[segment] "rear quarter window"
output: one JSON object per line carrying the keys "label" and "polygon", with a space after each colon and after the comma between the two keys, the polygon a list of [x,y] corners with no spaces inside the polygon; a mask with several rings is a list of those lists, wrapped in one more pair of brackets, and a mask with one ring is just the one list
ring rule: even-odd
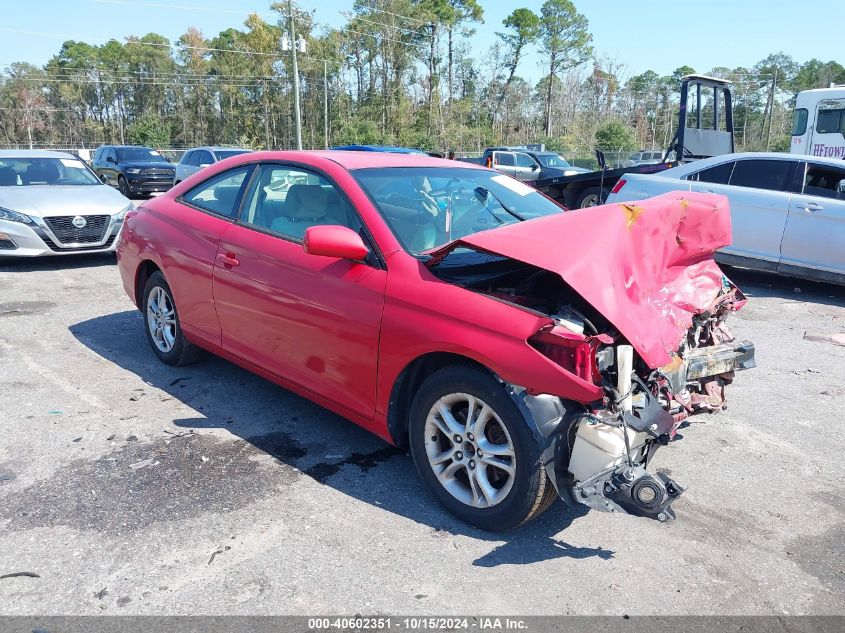
{"label": "rear quarter window", "polygon": [[211,213],[232,219],[236,217],[239,203],[253,166],[249,165],[229,170],[213,177],[196,186],[181,197],[185,203]]}
{"label": "rear quarter window", "polygon": [[694,173],[689,176],[687,180],[692,180],[717,184],[728,184],[735,162],[726,162]]}

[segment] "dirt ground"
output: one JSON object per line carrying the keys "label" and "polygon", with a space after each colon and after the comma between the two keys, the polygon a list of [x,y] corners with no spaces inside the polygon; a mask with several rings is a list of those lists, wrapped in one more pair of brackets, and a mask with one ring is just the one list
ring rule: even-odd
{"label": "dirt ground", "polygon": [[845,610],[845,498],[841,470],[845,443],[840,404],[845,396],[845,347],[804,339],[805,331],[845,332],[845,289],[736,271],[729,272],[750,297],[750,305],[731,319],[735,333],[756,343],[758,368],[738,375],[726,413],[696,417],[680,439],[658,453],[655,463],[687,489],[675,506],[679,518],[668,525],[628,516],[566,510],[560,502],[539,519],[506,535],[484,533],[452,519],[423,489],[410,458],[348,422],[225,361],[210,357],[190,367],[172,368],[157,362],[144,337],[140,315],[124,294],[112,256],[0,262],[0,571],[38,574],[0,579],[0,614],[302,614],[315,613],[590,614],[842,614]]}

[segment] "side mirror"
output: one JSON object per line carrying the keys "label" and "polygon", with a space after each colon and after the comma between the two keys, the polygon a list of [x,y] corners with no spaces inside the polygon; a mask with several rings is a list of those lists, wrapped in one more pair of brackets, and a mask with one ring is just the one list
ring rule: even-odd
{"label": "side mirror", "polygon": [[108,179],[107,175],[103,174],[102,173],[99,177],[102,183],[107,184],[108,184]]}
{"label": "side mirror", "polygon": [[536,171],[540,169],[539,165],[537,165],[536,163],[532,165],[531,169],[532,171]]}
{"label": "side mirror", "polygon": [[114,163],[118,162],[116,160],[113,156],[109,156],[106,158],[106,162],[110,163]]}
{"label": "side mirror", "polygon": [[306,228],[303,246],[304,251],[309,254],[355,261],[363,261],[369,253],[369,250],[358,233],[347,227],[336,225],[320,225]]}

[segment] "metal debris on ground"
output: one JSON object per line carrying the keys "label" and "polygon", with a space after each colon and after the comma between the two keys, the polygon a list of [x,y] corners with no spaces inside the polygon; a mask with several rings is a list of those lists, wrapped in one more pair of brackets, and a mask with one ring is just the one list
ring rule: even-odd
{"label": "metal debris on ground", "polygon": [[153,458],[149,458],[130,465],[133,470],[138,470],[147,466],[154,465],[159,462],[155,462]]}
{"label": "metal debris on ground", "polygon": [[840,346],[845,346],[845,332],[839,333],[827,333],[815,331],[806,331],[803,337],[806,340],[830,343]]}
{"label": "metal debris on ground", "polygon": [[214,551],[211,555],[209,560],[207,564],[210,565],[218,554],[221,554],[231,549],[231,547],[227,545]]}

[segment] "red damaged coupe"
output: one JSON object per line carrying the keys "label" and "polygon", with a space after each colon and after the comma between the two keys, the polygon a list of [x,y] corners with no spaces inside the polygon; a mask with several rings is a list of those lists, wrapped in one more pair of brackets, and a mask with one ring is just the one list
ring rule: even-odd
{"label": "red damaged coupe", "polygon": [[670,441],[685,416],[724,407],[724,389],[737,370],[754,366],[754,345],[732,337],[724,321],[745,299],[711,259],[714,251],[730,242],[730,216],[725,197],[674,192],[634,205],[610,205],[569,212],[520,181],[475,165],[420,156],[340,151],[251,153],[220,161],[126,215],[117,251],[124,288],[142,312],[152,350],[165,363],[177,365],[193,361],[201,349],[217,354],[328,408],[394,444],[408,446],[422,478],[435,497],[460,518],[484,529],[505,530],[540,514],[559,496],[569,503],[666,520],[674,516],[670,505],[683,489],[665,475],[648,473],[656,448]]}

